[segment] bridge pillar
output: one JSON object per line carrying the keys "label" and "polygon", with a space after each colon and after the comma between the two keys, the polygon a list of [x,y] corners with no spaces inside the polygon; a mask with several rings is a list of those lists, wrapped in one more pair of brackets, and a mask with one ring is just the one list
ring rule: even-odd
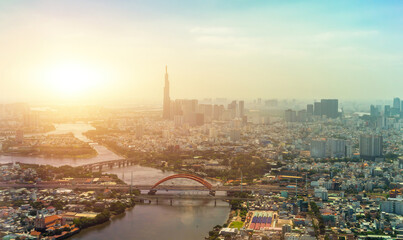
{"label": "bridge pillar", "polygon": [[216,200],[215,198],[214,206],[216,207]]}
{"label": "bridge pillar", "polygon": [[113,163],[111,164],[109,164],[109,168],[112,169],[113,169]]}
{"label": "bridge pillar", "polygon": [[154,194],[158,191],[155,189],[151,189],[148,193],[148,195],[156,195]]}

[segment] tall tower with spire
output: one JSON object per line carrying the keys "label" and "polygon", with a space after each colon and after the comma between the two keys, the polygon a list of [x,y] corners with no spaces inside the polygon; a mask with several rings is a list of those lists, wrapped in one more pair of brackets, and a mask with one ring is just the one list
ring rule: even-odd
{"label": "tall tower with spire", "polygon": [[167,66],[166,65],[165,82],[164,90],[163,107],[163,119],[169,119],[171,118],[170,105],[169,86],[169,83],[167,70]]}

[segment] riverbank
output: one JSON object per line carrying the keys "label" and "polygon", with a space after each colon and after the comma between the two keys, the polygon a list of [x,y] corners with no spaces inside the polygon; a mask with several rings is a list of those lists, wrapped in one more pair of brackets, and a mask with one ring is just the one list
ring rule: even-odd
{"label": "riverbank", "polygon": [[208,235],[208,233],[215,225],[224,223],[228,217],[229,208],[227,203],[223,201],[217,202],[217,206],[214,208],[214,201],[192,200],[182,200],[176,199],[171,207],[169,201],[160,201],[158,205],[156,203],[146,204],[138,204],[133,208],[125,212],[125,214],[117,216],[105,223],[98,226],[85,229],[71,239],[73,240],[114,239],[130,239],[153,240],[157,239],[176,240],[203,239]]}
{"label": "riverbank", "polygon": [[0,153],[0,156],[23,157],[37,157],[47,159],[52,159],[56,158],[63,159],[86,159],[95,157],[99,154],[94,150],[93,152],[86,154],[81,154],[77,155],[71,154],[52,154],[32,153]]}
{"label": "riverbank", "polygon": [[[86,228],[68,239],[75,239],[73,240],[112,239],[125,239],[129,236],[136,236],[136,239],[149,240],[160,239],[162,235],[166,239],[184,240],[193,239],[203,239],[214,226],[225,222],[228,217],[229,210],[228,203],[223,201],[218,202],[216,207],[214,201],[206,200],[174,200],[173,207],[168,203],[160,202],[159,205],[153,204],[136,204],[135,207],[125,209],[124,214],[114,215],[105,223]],[[82,141],[91,142],[92,147],[97,150],[98,154],[96,158],[85,160],[87,161],[66,158],[64,159],[58,159],[34,157],[12,157],[0,156],[0,162],[5,163],[21,162],[25,163],[58,166],[68,165],[73,166],[79,166],[83,164],[99,162],[123,158],[107,148],[103,145],[94,143],[81,134],[89,129],[88,125],[80,124],[65,124],[63,125],[57,125],[57,133],[63,133],[74,132]],[[116,175],[127,183],[131,183],[131,175],[133,175],[133,184],[139,184],[150,185],[155,183],[164,178],[177,173],[161,166],[153,165],[149,165],[142,161],[138,161],[142,165],[128,166],[124,168],[115,168],[105,172]],[[97,200],[97,197],[86,196],[94,199],[95,202],[83,201],[89,206],[93,206]],[[189,183],[189,180],[176,179],[174,183],[178,184]],[[54,190],[52,190],[52,197],[63,199],[63,193],[54,194]],[[36,192],[38,199],[42,199],[41,192]],[[77,196],[77,202],[81,202],[82,197]],[[154,167],[143,167],[145,165]]]}
{"label": "riverbank", "polygon": [[[101,213],[99,214],[103,215],[104,218],[101,218],[98,222],[94,224],[94,225],[82,227],[84,228],[79,227],[80,231],[68,237],[68,238],[73,237],[77,234],[84,230],[87,231],[95,230],[95,229],[101,225],[107,224],[107,223],[112,221],[117,218],[122,217],[127,213],[125,212],[132,210],[135,206],[134,200],[133,199],[132,205],[129,206],[124,209],[124,211],[117,212]],[[104,217],[108,216],[108,218],[106,218]],[[99,215],[98,213],[97,218]],[[76,223],[74,224],[77,224],[77,220]]]}
{"label": "riverbank", "polygon": [[[185,174],[192,174],[194,175],[195,173],[191,171],[187,171],[184,169],[175,169],[172,167],[166,167],[162,165],[164,164],[158,164],[148,161],[144,160],[146,159],[135,158],[134,160],[136,165],[157,169],[165,172],[165,171]],[[125,154],[106,144],[102,145],[110,151],[122,157],[123,158],[131,158]],[[222,179],[206,176],[201,176],[204,178],[211,181],[221,183],[219,184],[223,184],[225,183]]]}

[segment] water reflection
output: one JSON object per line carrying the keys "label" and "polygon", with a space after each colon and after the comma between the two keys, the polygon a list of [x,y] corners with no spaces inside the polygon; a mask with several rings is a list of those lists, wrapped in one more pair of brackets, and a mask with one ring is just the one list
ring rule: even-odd
{"label": "water reflection", "polygon": [[96,143],[92,143],[91,140],[84,136],[83,133],[89,130],[95,129],[89,124],[83,123],[75,123],[73,124],[55,124],[55,130],[46,134],[60,134],[73,133],[75,137],[83,141],[91,144],[97,152],[97,156],[90,158],[85,159],[63,158],[46,158],[35,156],[10,156],[0,155],[0,163],[6,163],[15,162],[28,163],[39,164],[43,165],[46,164],[54,166],[58,166],[67,165],[76,166],[103,161],[120,159],[122,158],[105,147],[100,145]]}
{"label": "water reflection", "polygon": [[[153,203],[149,205],[137,205],[132,209],[122,215],[115,217],[109,222],[84,230],[79,234],[74,236],[72,239],[88,240],[98,239],[103,240],[123,240],[121,239],[153,240],[157,239],[176,240],[203,239],[214,226],[218,224],[222,224],[228,219],[229,209],[228,203],[218,200],[215,207],[214,201],[208,200],[173,200],[172,207],[169,200],[160,200],[158,204]],[[29,157],[0,156],[0,163],[15,162],[42,164],[47,164],[55,166],[69,165],[74,166],[102,161],[120,159],[121,157],[104,147],[90,141],[82,133],[94,128],[88,124],[81,123],[77,124],[55,124],[56,130],[48,134],[60,134],[72,132],[78,138],[93,145],[98,154],[97,156],[89,159],[73,159],[65,158],[61,159],[53,158]],[[133,174],[133,184],[140,184],[149,185],[154,184],[161,179],[174,174],[174,172],[139,166],[128,166],[128,167],[109,170],[107,172],[116,174],[126,182],[130,184],[132,172]],[[184,179],[175,179],[165,184],[181,184],[185,185],[200,184],[190,180]],[[179,194],[209,194],[205,191],[186,191]],[[218,182],[210,181],[215,186]],[[164,193],[160,190],[158,194]],[[224,193],[216,193],[219,195]]]}
{"label": "water reflection", "polygon": [[94,227],[94,228],[84,230],[79,234],[73,237],[73,239],[87,240],[94,239],[132,239],[153,240],[157,239],[178,240],[203,239],[215,225],[224,223],[228,217],[229,209],[227,202],[217,202],[217,206],[214,208],[214,201],[184,200],[174,200],[172,207],[168,201],[162,201],[158,205],[154,204],[146,205],[137,205],[121,217],[115,218],[109,223]]}

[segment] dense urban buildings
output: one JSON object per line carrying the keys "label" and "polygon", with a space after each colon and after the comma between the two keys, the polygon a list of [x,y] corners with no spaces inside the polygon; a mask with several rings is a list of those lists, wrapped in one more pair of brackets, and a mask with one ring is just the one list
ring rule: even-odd
{"label": "dense urban buildings", "polygon": [[202,1],[166,0],[138,1],[2,0],[0,7],[0,240],[7,240],[160,240],[403,240],[403,30],[403,1],[249,1],[217,0]]}
{"label": "dense urban buildings", "polygon": [[[134,159],[139,164],[161,170],[184,173],[215,181],[220,186],[239,190],[248,195],[248,201],[227,201],[232,210],[225,226],[220,225],[204,233],[211,239],[246,239],[250,236],[259,239],[266,237],[277,239],[308,239],[335,238],[366,239],[376,233],[394,236],[400,235],[402,219],[402,179],[403,160],[402,134],[403,120],[399,114],[388,113],[388,104],[363,104],[362,109],[355,109],[343,102],[344,112],[335,111],[339,100],[324,99],[314,104],[300,101],[264,100],[251,101],[224,99],[170,99],[169,109],[170,117],[166,118],[158,112],[140,112],[123,109],[76,110],[67,115],[58,115],[63,111],[37,112],[36,117],[27,117],[31,107],[18,105],[3,105],[0,117],[2,154],[26,158],[46,156],[93,158],[93,145],[76,138],[76,134],[44,134],[53,128],[43,127],[62,118],[71,121],[86,119],[91,122],[93,129],[83,133],[89,139],[114,151],[123,158]],[[78,199],[84,193],[75,191],[67,195],[53,193],[58,201],[68,201],[64,206],[57,205],[57,211],[52,211],[56,202],[47,199],[49,191],[13,190],[3,189],[0,193],[0,200],[6,201],[6,208],[0,210],[4,220],[1,230],[9,237],[22,236],[50,238],[62,232],[64,236],[71,236],[79,233],[87,219],[101,218],[98,206],[114,209],[112,202],[118,201],[129,206],[134,201],[141,201],[147,194],[136,196],[116,192],[100,202],[105,193],[96,191],[85,199],[95,199],[94,208],[84,208]],[[122,184],[118,179],[125,179],[124,175],[83,178],[55,175],[49,179],[35,166],[14,164],[1,165],[3,184],[51,184],[88,184],[87,186],[107,185],[112,186]],[[8,200],[10,195],[22,201],[20,206]],[[22,215],[27,225],[14,220]],[[29,199],[39,199],[43,206]],[[105,215],[102,221],[108,221],[109,216]],[[320,110],[320,114],[315,115],[315,108]],[[179,184],[174,181],[165,186]],[[228,195],[241,193],[228,191]],[[39,135],[29,135],[32,131]]]}
{"label": "dense urban buildings", "polygon": [[361,135],[360,138],[359,142],[360,146],[360,157],[364,159],[370,159],[375,160],[375,159],[383,156],[383,137],[381,136],[367,135]]}

